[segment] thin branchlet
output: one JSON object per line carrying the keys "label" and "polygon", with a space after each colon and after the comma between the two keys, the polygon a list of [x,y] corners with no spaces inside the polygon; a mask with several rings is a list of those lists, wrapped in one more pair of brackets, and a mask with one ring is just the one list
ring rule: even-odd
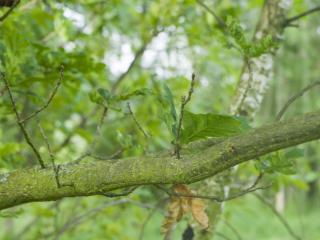
{"label": "thin branchlet", "polygon": [[197,3],[201,6],[214,17],[217,22],[220,26],[221,27],[224,29],[225,29],[227,28],[227,24],[211,9],[204,3],[200,0],[196,0]]}
{"label": "thin branchlet", "polygon": [[181,99],[180,115],[179,118],[177,129],[177,133],[175,141],[175,155],[176,155],[179,160],[180,158],[180,151],[181,149],[180,140],[182,125],[184,114],[184,110],[186,105],[191,99],[192,94],[193,94],[195,83],[195,75],[193,72],[190,87],[187,96],[183,96]]}
{"label": "thin branchlet", "polygon": [[145,138],[149,138],[149,133],[148,135],[144,129],[143,129],[141,125],[136,118],[132,110],[129,102],[128,101],[127,105],[129,113],[134,121],[138,129],[142,132],[145,137]]}
{"label": "thin branchlet", "polygon": [[40,132],[45,143],[50,157],[51,162],[53,169],[56,182],[58,188],[64,187],[67,186],[75,186],[72,184],[61,184],[59,176],[59,165],[58,167],[55,163],[55,157],[51,149],[51,147],[48,138],[45,133],[44,130],[41,125],[39,121],[38,124],[38,126],[40,130]]}
{"label": "thin branchlet", "polygon": [[297,93],[290,98],[285,104],[279,112],[276,117],[276,121],[280,121],[283,116],[292,103],[294,102],[301,97],[307,92],[317,86],[320,85],[320,81],[315,81],[308,85]]}
{"label": "thin branchlet", "polygon": [[0,22],[4,21],[13,11],[18,5],[20,2],[20,0],[14,0],[16,1],[11,1],[13,2],[11,6],[9,5],[10,7],[11,8],[0,17]]}
{"label": "thin branchlet", "polygon": [[93,140],[89,147],[84,153],[73,161],[71,162],[76,163],[80,163],[84,158],[89,157],[91,157],[102,160],[101,159],[100,157],[95,157],[95,154],[94,156],[93,152],[96,146],[98,138],[101,134],[101,130],[107,116],[108,111],[108,107],[106,106],[104,106],[98,123],[96,127],[96,130],[94,135]]}
{"label": "thin branchlet", "polygon": [[36,116],[48,107],[52,101],[58,90],[63,80],[64,76],[64,67],[65,66],[61,65],[60,70],[60,76],[53,90],[45,104],[34,112],[29,115],[23,119],[20,119],[20,123],[23,123]]}
{"label": "thin branchlet", "polygon": [[318,7],[315,7],[307,11],[290,18],[286,19],[283,24],[284,27],[291,26],[292,26],[293,22],[294,22],[300,19],[309,15],[318,11],[320,11],[320,6],[316,6]]}
{"label": "thin branchlet", "polygon": [[41,167],[41,168],[45,168],[45,165],[43,160],[40,154],[35,146],[32,141],[23,123],[22,121],[21,123],[21,118],[17,108],[15,100],[12,93],[8,82],[4,73],[1,73],[1,76],[5,84],[5,86],[9,95],[13,111],[14,112],[16,117],[17,123],[19,126],[26,141],[33,151],[36,156]]}
{"label": "thin branchlet", "polygon": [[170,197],[175,197],[196,198],[210,200],[221,203],[222,202],[229,201],[243,196],[249,193],[254,192],[258,190],[263,190],[268,188],[272,185],[261,186],[257,187],[258,183],[262,179],[263,175],[261,172],[259,175],[253,183],[252,185],[245,189],[240,191],[236,194],[221,198],[222,197],[204,195],[196,194],[186,194],[178,193],[174,191],[172,191],[160,185],[154,185],[157,187],[167,193]]}
{"label": "thin branchlet", "polygon": [[274,214],[281,222],[288,232],[293,238],[297,240],[301,240],[301,237],[297,235],[293,229],[290,226],[284,217],[277,211],[273,205],[266,200],[260,195],[256,193],[253,193],[255,197],[257,197],[262,203],[270,208]]}

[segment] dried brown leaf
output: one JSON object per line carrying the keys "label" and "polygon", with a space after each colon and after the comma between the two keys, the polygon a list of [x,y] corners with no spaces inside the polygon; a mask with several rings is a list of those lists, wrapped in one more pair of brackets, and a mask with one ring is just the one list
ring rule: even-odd
{"label": "dried brown leaf", "polygon": [[172,197],[168,205],[168,210],[167,215],[161,227],[161,233],[166,234],[171,230],[175,223],[179,222],[181,219],[183,215],[183,210],[181,206],[181,199],[177,197]]}
{"label": "dried brown leaf", "polygon": [[209,219],[207,214],[205,211],[205,204],[202,200],[198,198],[194,198],[193,200],[192,198],[191,210],[193,217],[204,229],[207,229],[209,226]]}

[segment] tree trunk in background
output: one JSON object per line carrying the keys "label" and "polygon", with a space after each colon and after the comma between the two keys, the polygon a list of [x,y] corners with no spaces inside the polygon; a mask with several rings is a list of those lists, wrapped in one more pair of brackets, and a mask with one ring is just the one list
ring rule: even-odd
{"label": "tree trunk in background", "polygon": [[[251,73],[247,64],[244,60],[242,71],[240,75],[233,102],[230,108],[230,113],[232,114],[246,116],[252,120],[260,107],[265,93],[273,75],[273,63],[276,50],[273,49],[268,53],[257,58],[249,59]],[[287,10],[291,7],[291,1],[277,0],[265,0],[261,12],[260,17],[255,30],[253,41],[258,40],[268,35],[272,36],[275,41],[280,41],[284,30],[283,25],[286,15]],[[234,171],[228,170],[213,179],[212,178],[205,181],[202,188],[199,192],[210,195],[214,195],[213,189],[217,189],[217,183],[225,196],[228,196],[230,189],[229,185],[233,180]],[[212,239],[220,216],[223,210],[223,203],[210,203],[207,211],[212,225],[208,231],[202,231],[197,234],[197,239],[204,240]]]}

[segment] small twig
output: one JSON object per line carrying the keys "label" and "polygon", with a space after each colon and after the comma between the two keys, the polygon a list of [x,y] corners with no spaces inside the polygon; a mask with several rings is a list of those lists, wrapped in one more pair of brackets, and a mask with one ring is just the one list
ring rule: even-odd
{"label": "small twig", "polygon": [[238,240],[242,240],[242,238],[240,234],[236,229],[236,228],[232,226],[229,222],[224,219],[221,219],[228,228],[236,235]]}
{"label": "small twig", "polygon": [[197,198],[211,200],[221,203],[222,202],[229,201],[245,195],[252,192],[269,188],[271,185],[256,187],[259,182],[262,178],[263,177],[263,173],[260,173],[259,175],[253,183],[252,185],[245,189],[235,194],[228,197],[220,198],[221,197],[203,195],[193,194],[182,194],[174,192],[160,185],[154,185],[165,192],[170,196],[181,197],[193,198]]}
{"label": "small twig", "polygon": [[290,105],[299,98],[303,96],[306,92],[310,90],[314,87],[318,85],[320,85],[320,81],[317,81],[310,84],[306,87],[304,88],[296,94],[290,98],[277,115],[276,117],[276,121],[280,121],[282,117]]}
{"label": "small twig", "polygon": [[50,156],[51,162],[54,172],[57,185],[58,188],[61,188],[62,186],[59,180],[58,169],[55,163],[55,157],[52,151],[50,146],[49,141],[44,131],[44,130],[41,125],[39,121],[38,124],[38,126],[40,130],[40,132],[45,143]]}
{"label": "small twig", "polygon": [[100,119],[97,125],[95,134],[94,135],[92,143],[91,143],[89,148],[83,154],[73,161],[73,163],[78,163],[84,159],[84,158],[89,156],[102,160],[108,159],[106,158],[93,155],[93,150],[94,150],[96,146],[97,140],[101,133],[101,129],[108,112],[108,108],[105,106],[104,105],[103,110]]}
{"label": "small twig", "polygon": [[20,0],[16,0],[7,12],[3,14],[0,18],[0,22],[4,21],[13,11],[17,6],[20,2]]}
{"label": "small twig", "polygon": [[143,44],[136,52],[134,57],[126,71],[119,76],[113,84],[111,90],[112,93],[114,93],[119,86],[126,77],[132,70],[136,65],[138,61],[142,56],[146,50],[148,45],[152,42],[151,41],[161,32],[155,29],[152,34],[150,38],[146,41]]}
{"label": "small twig", "polygon": [[56,232],[55,231],[46,235],[45,237],[49,238],[52,235],[56,235],[56,237],[58,237],[68,230],[73,228],[74,227],[78,226],[83,222],[87,220],[91,217],[97,214],[102,212],[102,210],[110,206],[111,206],[128,203],[130,201],[127,199],[122,199],[111,202],[108,202],[101,205],[95,208],[89,210],[85,212],[74,217],[68,221]]}
{"label": "small twig", "polygon": [[136,124],[136,125],[141,132],[142,132],[145,137],[145,138],[149,138],[149,136],[139,123],[134,114],[132,110],[129,102],[128,101],[127,105],[129,112],[132,118]]}
{"label": "small twig", "polygon": [[200,5],[214,17],[220,26],[221,27],[225,29],[226,27],[227,29],[227,26],[225,22],[212,10],[205,4],[200,0],[196,0],[196,2]]}
{"label": "small twig", "polygon": [[281,222],[287,230],[290,235],[295,239],[297,240],[301,240],[301,238],[295,233],[286,220],[275,208],[272,204],[267,201],[260,195],[256,193],[254,193],[254,197],[255,196],[264,204],[270,208],[275,215]]}
{"label": "small twig", "polygon": [[253,77],[251,65],[250,60],[246,57],[245,56],[244,60],[247,66],[248,70],[249,77],[247,85],[242,95],[242,97],[238,106],[236,110],[235,109],[235,113],[240,113],[238,114],[243,115],[243,113],[241,113],[241,108],[244,102],[251,87],[251,85],[253,81]]}
{"label": "small twig", "polygon": [[195,82],[195,75],[193,72],[190,87],[187,96],[183,96],[181,100],[180,115],[178,124],[177,129],[177,133],[175,141],[175,153],[178,159],[180,159],[180,148],[181,150],[180,142],[180,138],[182,125],[184,113],[184,109],[186,105],[191,99],[192,94],[193,94]]}
{"label": "small twig", "polygon": [[120,193],[105,193],[101,195],[108,197],[109,198],[121,197],[126,196],[127,196],[135,191],[139,186],[135,186],[133,187],[128,189]]}
{"label": "small twig", "polygon": [[[75,131],[73,131],[69,133],[68,134],[65,138],[60,145],[53,149],[54,154],[55,153],[58,152],[69,144],[71,140],[75,133]],[[84,128],[91,116],[95,115],[98,110],[98,108],[96,107],[86,116],[81,116],[81,120],[79,124],[74,128]]]}
{"label": "small twig", "polygon": [[171,191],[159,185],[156,185],[157,187],[165,192],[170,196],[176,197],[195,198],[210,200],[220,203],[232,200],[243,196],[249,193],[254,192],[258,190],[263,190],[268,188],[272,185],[263,186],[259,187],[251,187],[231,196],[222,198],[214,196],[201,195],[195,194],[182,194],[174,192]]}
{"label": "small twig", "polygon": [[216,235],[226,240],[231,240],[231,238],[227,237],[227,236],[220,232],[215,232],[215,236]]}
{"label": "small twig", "polygon": [[45,165],[38,151],[32,142],[32,141],[29,135],[26,130],[24,125],[21,121],[21,119],[17,109],[16,103],[14,99],[8,82],[4,73],[2,71],[1,76],[4,82],[9,95],[13,110],[16,116],[17,123],[19,126],[21,130],[26,141],[33,151],[36,156],[41,167],[41,168],[45,168]]}
{"label": "small twig", "polygon": [[160,199],[155,205],[152,210],[151,210],[146,218],[143,223],[140,231],[139,238],[137,239],[142,240],[143,240],[144,234],[145,229],[147,225],[156,211],[163,202],[168,200],[168,198],[163,198],[165,199]]}
{"label": "small twig", "polygon": [[293,22],[300,19],[301,18],[302,18],[315,12],[320,11],[320,6],[318,6],[316,7],[311,9],[298,15],[285,20],[283,26],[284,24],[284,27],[291,25],[292,23]]}
{"label": "small twig", "polygon": [[53,99],[55,95],[56,94],[58,89],[61,84],[64,77],[64,67],[65,66],[61,65],[60,72],[60,76],[58,81],[57,81],[56,85],[53,90],[49,97],[49,98],[45,104],[46,105],[44,105],[34,112],[32,113],[28,116],[23,119],[20,120],[21,123],[23,123],[34,117],[41,112],[47,108]]}
{"label": "small twig", "polygon": [[71,219],[70,219],[59,229],[57,233],[56,232],[52,232],[44,236],[45,239],[49,239],[51,235],[55,235],[58,237],[62,235],[65,232],[73,228],[78,226],[82,223],[88,220],[92,217],[102,212],[105,208],[118,205],[125,204],[132,204],[139,207],[148,209],[152,208],[150,206],[133,200],[127,199],[120,199],[110,202],[106,202],[95,208],[88,210],[85,212],[81,214],[75,216]]}

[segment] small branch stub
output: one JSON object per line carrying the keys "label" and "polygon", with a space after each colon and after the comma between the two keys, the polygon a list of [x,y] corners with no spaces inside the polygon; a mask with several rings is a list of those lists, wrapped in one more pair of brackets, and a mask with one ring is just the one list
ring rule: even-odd
{"label": "small branch stub", "polygon": [[175,140],[175,150],[174,152],[178,159],[180,159],[180,148],[181,150],[180,141],[181,131],[184,114],[184,110],[186,105],[191,99],[192,94],[193,94],[195,83],[195,75],[193,72],[190,87],[187,96],[183,96],[181,99],[180,115],[178,123],[176,139]]}

